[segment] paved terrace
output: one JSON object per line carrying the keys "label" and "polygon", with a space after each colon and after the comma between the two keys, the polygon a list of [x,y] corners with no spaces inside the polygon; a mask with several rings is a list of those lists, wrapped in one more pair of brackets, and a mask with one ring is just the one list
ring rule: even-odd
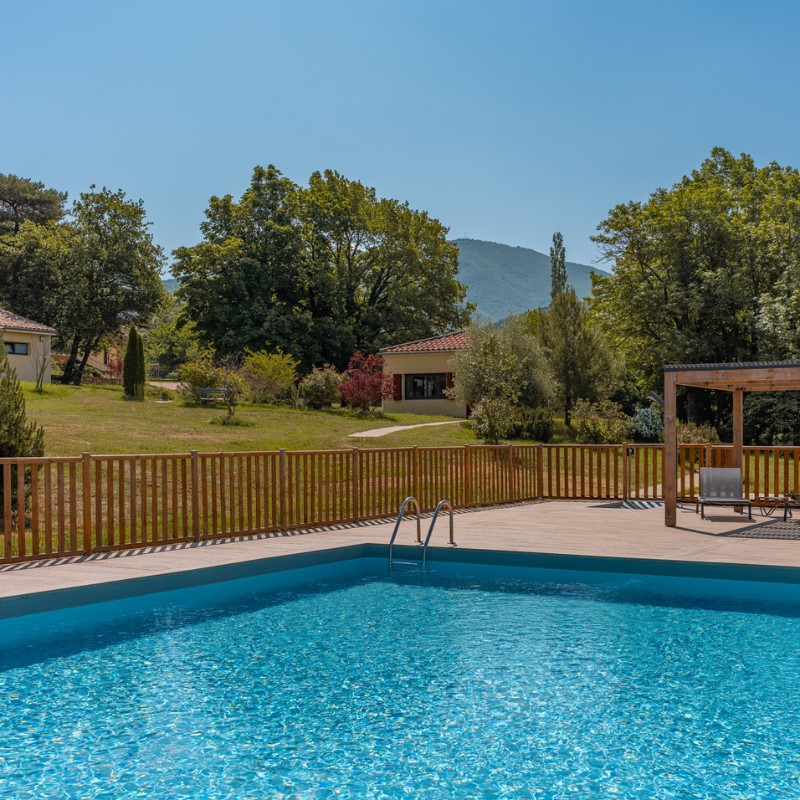
{"label": "paved terrace", "polygon": [[[455,516],[455,538],[459,548],[651,559],[677,561],[800,567],[800,521],[783,523],[781,518],[763,517],[756,511],[752,522],[728,509],[714,509],[710,519],[703,520],[687,507],[678,510],[677,527],[669,529],[664,526],[664,508],[641,510],[622,509],[602,502],[552,501],[457,512]],[[70,588],[171,574],[274,557],[365,543],[387,544],[394,523],[380,523],[325,530],[278,534],[149,548],[42,562],[22,563],[0,567],[0,600],[46,592],[58,592]],[[397,540],[400,545],[414,543],[415,523],[410,520],[404,522]],[[440,518],[430,544],[445,546],[447,539],[447,519]],[[428,527],[423,519],[423,537]]]}

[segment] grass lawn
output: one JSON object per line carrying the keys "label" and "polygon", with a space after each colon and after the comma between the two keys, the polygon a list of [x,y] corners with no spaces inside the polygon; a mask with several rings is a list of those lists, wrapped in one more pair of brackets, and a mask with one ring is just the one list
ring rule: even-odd
{"label": "grass lawn", "polygon": [[124,401],[121,388],[101,386],[70,387],[50,385],[41,396],[33,390],[33,384],[23,384],[29,417],[45,428],[45,450],[48,455],[76,455],[86,451],[96,454],[188,452],[193,449],[210,452],[240,450],[373,448],[377,447],[462,445],[476,442],[470,426],[466,423],[403,431],[376,438],[349,438],[348,434],[380,427],[449,421],[451,417],[401,414],[362,418],[347,410],[304,411],[281,407],[243,405],[238,408],[236,416],[253,423],[250,427],[227,426],[210,424],[212,418],[226,416],[224,408],[186,406],[180,400],[164,403],[148,399],[143,403]]}

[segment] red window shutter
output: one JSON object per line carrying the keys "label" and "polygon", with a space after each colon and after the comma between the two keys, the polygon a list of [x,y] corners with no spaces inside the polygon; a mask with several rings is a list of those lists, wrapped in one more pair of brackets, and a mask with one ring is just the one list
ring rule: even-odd
{"label": "red window shutter", "polygon": [[447,374],[446,372],[446,389],[450,389],[453,388],[454,383],[453,382],[453,374],[452,372],[448,372]]}
{"label": "red window shutter", "polygon": [[393,374],[393,401],[402,401],[402,374]]}

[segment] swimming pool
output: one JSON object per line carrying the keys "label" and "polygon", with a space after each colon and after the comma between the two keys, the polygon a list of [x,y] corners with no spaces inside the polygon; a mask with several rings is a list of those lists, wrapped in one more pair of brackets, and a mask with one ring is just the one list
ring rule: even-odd
{"label": "swimming pool", "polygon": [[0,620],[0,798],[169,798],[259,800],[266,798],[784,798],[800,796],[800,594],[796,585],[434,562],[426,575],[411,571],[387,575],[385,559],[358,559]]}

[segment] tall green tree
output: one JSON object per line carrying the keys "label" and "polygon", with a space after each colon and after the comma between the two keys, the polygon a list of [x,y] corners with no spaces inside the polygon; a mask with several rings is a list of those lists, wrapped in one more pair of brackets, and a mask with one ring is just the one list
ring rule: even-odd
{"label": "tall green tree", "polygon": [[606,341],[598,327],[591,320],[586,303],[578,298],[574,288],[568,287],[554,297],[548,309],[534,313],[532,318],[533,326],[544,346],[548,361],[558,387],[559,403],[564,415],[565,424],[570,426],[572,408],[576,400],[583,399],[594,401],[606,393],[611,376],[612,361]]}
{"label": "tall green tree", "polygon": [[562,234],[556,231],[553,235],[553,243],[550,249],[551,271],[551,300],[553,300],[566,290],[567,284],[566,257]]}
{"label": "tall green tree", "polygon": [[[595,237],[604,258],[613,264],[611,276],[593,275],[592,312],[638,379],[642,391],[662,385],[662,365],[669,363],[726,362],[786,357],[797,347],[797,306],[800,269],[800,172],[774,163],[758,168],[747,154],[736,157],[717,147],[699,168],[668,189],[657,189],[646,202],[629,202],[612,208]],[[784,302],[785,314],[775,307],[775,297]]]}
{"label": "tall green tree", "polygon": [[63,383],[80,383],[88,357],[106,337],[118,330],[121,324],[135,320],[145,323],[158,307],[165,293],[160,275],[163,264],[163,251],[153,242],[142,201],[130,201],[121,190],[114,192],[104,188],[98,191],[82,193],[71,210],[71,223],[77,233],[76,274],[66,289],[65,305],[66,313],[60,334],[69,340],[69,357],[64,369]]}
{"label": "tall green tree", "polygon": [[332,363],[343,369],[355,349],[371,352],[391,342],[428,336],[467,322],[470,308],[465,301],[466,288],[457,281],[457,248],[446,240],[447,229],[423,212],[416,212],[403,203],[378,199],[374,190],[331,171],[313,174],[306,189],[299,188],[273,167],[255,169],[250,186],[238,203],[230,197],[212,197],[202,229],[204,240],[200,245],[177,249],[174,273],[180,284],[179,294],[205,342],[213,346],[220,355],[239,355],[245,350],[282,350],[300,361],[303,372],[321,363]]}
{"label": "tall green tree", "polygon": [[45,187],[43,183],[37,182],[11,174],[0,174],[0,235],[6,233],[18,233],[22,224],[26,220],[42,223],[61,219],[64,214],[64,204],[67,197],[66,193]]}
{"label": "tall green tree", "polygon": [[123,364],[122,376],[123,386],[125,396],[131,399],[144,401],[144,388],[146,379],[144,345],[142,338],[135,325],[131,325],[129,332]]}
{"label": "tall green tree", "polygon": [[88,357],[106,338],[115,335],[121,326],[132,321],[145,322],[154,313],[165,293],[160,278],[164,255],[152,239],[142,203],[127,199],[122,191],[112,192],[107,189],[96,191],[82,193],[63,222],[50,221],[40,224],[26,219],[16,233],[0,237],[0,305],[12,311],[48,324],[58,331],[57,345],[69,352],[62,381],[66,383],[80,383]]}

